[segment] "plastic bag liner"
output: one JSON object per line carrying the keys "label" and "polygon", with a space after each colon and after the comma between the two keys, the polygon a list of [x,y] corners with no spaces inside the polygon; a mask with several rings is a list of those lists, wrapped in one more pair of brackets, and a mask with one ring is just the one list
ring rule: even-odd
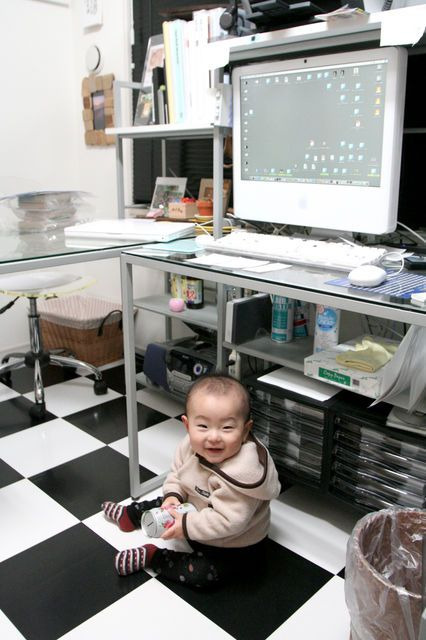
{"label": "plastic bag liner", "polygon": [[351,640],[418,640],[418,636],[422,609],[422,539],[426,532],[426,512],[418,509],[405,509],[391,508],[368,514],[357,523],[348,542],[345,576],[345,596],[351,619]]}

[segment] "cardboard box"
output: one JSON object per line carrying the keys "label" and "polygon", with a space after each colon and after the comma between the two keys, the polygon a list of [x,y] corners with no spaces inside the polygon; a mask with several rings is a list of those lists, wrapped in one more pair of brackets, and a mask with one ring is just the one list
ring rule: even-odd
{"label": "cardboard box", "polygon": [[170,218],[183,219],[189,219],[194,217],[198,212],[197,206],[195,202],[173,202],[168,204],[168,213]]}

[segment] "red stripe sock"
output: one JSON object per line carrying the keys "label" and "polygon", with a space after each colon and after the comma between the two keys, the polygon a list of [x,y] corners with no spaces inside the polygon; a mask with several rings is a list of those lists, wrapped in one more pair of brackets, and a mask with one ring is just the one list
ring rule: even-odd
{"label": "red stripe sock", "polygon": [[106,516],[117,523],[120,529],[124,532],[130,532],[135,530],[136,528],[134,524],[129,517],[127,511],[127,507],[110,501],[102,503],[102,508]]}

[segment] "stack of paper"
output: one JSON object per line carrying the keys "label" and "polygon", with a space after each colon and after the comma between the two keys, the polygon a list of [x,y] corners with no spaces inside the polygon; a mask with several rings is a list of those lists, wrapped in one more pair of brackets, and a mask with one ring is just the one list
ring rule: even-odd
{"label": "stack of paper", "polygon": [[419,410],[423,406],[426,389],[426,327],[412,325],[400,345],[392,359],[384,369],[380,396],[376,400],[374,404],[380,401],[392,402],[400,393],[408,391],[408,412]]}

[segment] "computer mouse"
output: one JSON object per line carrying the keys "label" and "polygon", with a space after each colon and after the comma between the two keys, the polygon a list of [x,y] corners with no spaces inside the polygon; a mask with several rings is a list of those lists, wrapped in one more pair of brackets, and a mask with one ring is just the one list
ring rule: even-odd
{"label": "computer mouse", "polygon": [[364,265],[354,268],[348,275],[348,279],[351,284],[355,286],[368,287],[373,287],[379,285],[386,280],[387,275],[385,270],[380,267],[373,265]]}

